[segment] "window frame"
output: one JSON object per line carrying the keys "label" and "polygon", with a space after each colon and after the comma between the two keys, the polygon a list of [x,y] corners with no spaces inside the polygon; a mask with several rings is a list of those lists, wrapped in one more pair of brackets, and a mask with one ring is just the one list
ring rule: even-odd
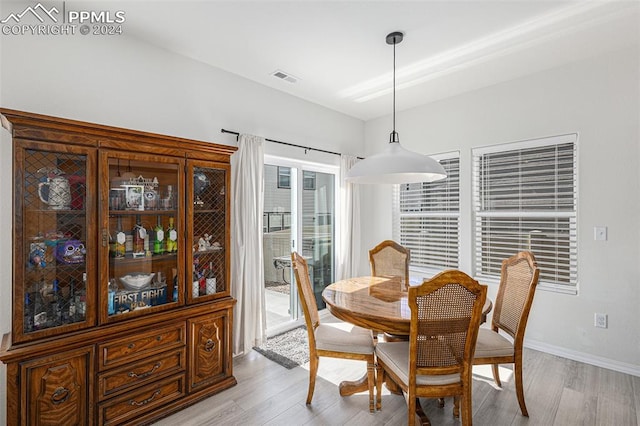
{"label": "window frame", "polygon": [[316,172],[313,171],[303,170],[303,190],[316,190]]}
{"label": "window frame", "polygon": [[[488,281],[499,281],[500,277],[499,273],[487,273],[481,270],[484,263],[496,263],[490,260],[485,262],[482,256],[483,244],[482,237],[483,219],[503,219],[507,220],[518,218],[522,222],[538,220],[541,222],[555,220],[559,222],[566,221],[568,259],[567,269],[561,271],[567,274],[569,282],[565,283],[547,281],[541,273],[538,288],[559,293],[572,294],[577,294],[579,281],[577,266],[578,239],[577,232],[578,206],[578,133],[566,134],[475,148],[472,149],[472,175],[473,215],[472,224],[474,241],[473,248],[473,261],[476,277]],[[481,181],[484,177],[480,176],[480,162],[482,157],[488,154],[497,154],[518,151],[522,154],[528,150],[572,144],[572,188],[572,210],[553,209],[550,204],[546,212],[539,207],[532,209],[522,208],[522,202],[514,209],[495,208],[491,209],[484,208],[480,192]],[[543,268],[541,257],[537,259],[539,267]],[[554,243],[563,242],[563,240],[554,240]],[[557,178],[554,184],[558,185],[559,180]],[[530,238],[534,231],[529,231]],[[553,195],[558,199],[557,192]],[[524,163],[515,163],[521,165]]]}
{"label": "window frame", "polygon": [[415,258],[412,253],[409,268],[411,273],[418,276],[420,283],[425,278],[440,272],[444,269],[454,269],[459,268],[462,263],[461,230],[461,223],[462,219],[460,206],[461,204],[461,170],[462,160],[460,151],[453,151],[429,156],[438,161],[454,159],[458,159],[457,170],[458,175],[457,190],[457,195],[458,199],[456,211],[446,210],[431,210],[424,212],[403,214],[400,210],[400,200],[401,184],[397,184],[393,186],[393,239],[404,245],[401,233],[401,221],[402,217],[441,217],[452,218],[457,221],[457,230],[456,234],[457,242],[456,247],[457,253],[455,266],[451,265],[420,265],[413,263]]}
{"label": "window frame", "polygon": [[[282,189],[291,189],[291,168],[283,166],[277,166],[277,188]],[[287,173],[284,173],[285,169]]]}

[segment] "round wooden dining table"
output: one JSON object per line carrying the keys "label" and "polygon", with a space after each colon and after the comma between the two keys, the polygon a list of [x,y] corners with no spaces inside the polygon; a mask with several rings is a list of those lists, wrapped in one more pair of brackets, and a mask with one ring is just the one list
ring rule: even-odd
{"label": "round wooden dining table", "polygon": [[[342,320],[361,327],[394,335],[409,335],[410,328],[411,314],[408,304],[408,295],[407,288],[400,277],[386,277],[362,276],[338,281],[327,286],[321,294],[331,314]],[[486,322],[486,315],[492,310],[492,301],[487,297],[483,310],[482,322]]]}
{"label": "round wooden dining table", "polygon": [[[330,313],[343,321],[378,332],[396,337],[408,336],[410,332],[411,313],[408,303],[408,295],[407,288],[400,277],[384,276],[379,277],[369,276],[362,276],[338,281],[327,286],[322,292],[322,296]],[[340,396],[346,396],[367,390],[366,374],[358,381],[343,381],[339,386]],[[492,302],[488,297],[483,308],[481,321],[486,322],[486,315],[492,310]],[[419,416],[423,420],[423,424],[429,424],[419,404],[416,409]],[[390,392],[397,393],[400,389],[393,383],[386,382]]]}

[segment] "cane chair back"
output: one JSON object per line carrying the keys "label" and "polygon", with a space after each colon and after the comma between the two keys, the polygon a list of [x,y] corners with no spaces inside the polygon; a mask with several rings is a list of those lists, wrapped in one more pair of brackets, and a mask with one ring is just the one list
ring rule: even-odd
{"label": "cane chair back", "polygon": [[312,285],[309,276],[308,266],[306,260],[294,251],[291,256],[298,293],[304,314],[308,337],[310,361],[310,378],[306,404],[310,404],[314,393],[315,381],[319,364],[319,356],[338,358],[367,361],[367,383],[369,394],[369,410],[374,412],[375,366],[375,358],[373,337],[371,331],[343,323],[347,327],[321,324]]}
{"label": "cane chair back", "polygon": [[402,278],[405,286],[409,286],[409,273],[410,251],[394,241],[390,240],[385,240],[369,251],[369,256],[372,276],[398,276]]}
{"label": "cane chair back", "polygon": [[[315,301],[315,297],[309,275],[308,265],[305,259],[295,251],[292,255],[292,264],[294,269],[295,279],[305,319],[307,330],[311,332],[317,328],[320,324],[319,313]],[[310,339],[309,343],[312,344],[312,340],[316,339]]]}
{"label": "cane chair back", "polygon": [[501,329],[513,337],[524,333],[539,276],[539,270],[534,255],[530,252],[521,252],[503,261],[501,273],[501,281],[496,299],[496,303],[491,326]]}
{"label": "cane chair back", "polygon": [[[474,360],[474,364],[491,364],[496,385],[501,386],[498,365],[506,363],[513,363],[517,399],[523,416],[529,417],[525,402],[523,387],[523,343],[527,323],[539,278],[539,270],[533,253],[524,251],[504,260],[502,264],[500,284],[496,300],[491,329],[481,329],[479,333]],[[512,339],[510,340],[501,335],[500,330],[509,335]]]}
{"label": "cane chair back", "polygon": [[460,271],[445,271],[426,281],[422,285],[409,287],[408,292],[408,303],[411,310],[411,318],[409,342],[379,342],[376,349],[378,364],[378,373],[377,386],[379,391],[384,374],[388,374],[408,394],[408,424],[412,426],[419,397],[435,398],[453,396],[462,400],[462,425],[471,425],[471,369],[476,340],[486,296],[487,288]]}

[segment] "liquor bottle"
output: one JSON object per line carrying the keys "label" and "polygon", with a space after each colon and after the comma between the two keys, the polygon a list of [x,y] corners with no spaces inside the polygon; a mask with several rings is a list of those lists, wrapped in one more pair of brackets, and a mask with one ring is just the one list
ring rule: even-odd
{"label": "liquor bottle", "polygon": [[149,234],[146,230],[146,228],[144,228],[145,230],[143,240],[143,249],[146,257],[147,256],[151,256],[150,243],[149,238]]}
{"label": "liquor bottle", "polygon": [[169,221],[169,225],[167,229],[166,252],[170,253],[177,252],[177,231],[174,227],[174,218],[170,216]]}
{"label": "liquor bottle", "polygon": [[42,290],[45,287],[44,278],[41,281],[37,291],[34,293],[33,308],[33,324],[34,330],[38,330],[43,329],[47,327],[47,308],[45,305],[42,295]]}
{"label": "liquor bottle", "polygon": [[69,284],[69,295],[68,314],[70,322],[76,322],[76,295],[75,290],[76,284],[75,286],[75,281],[72,277]]}
{"label": "liquor bottle", "polygon": [[205,275],[206,270],[204,270],[198,275],[199,279],[199,295],[204,295],[206,294]]}
{"label": "liquor bottle", "polygon": [[200,290],[200,286],[199,277],[194,264],[192,279],[192,297],[199,297],[200,293],[199,288]]}
{"label": "liquor bottle", "polygon": [[82,321],[85,319],[86,311],[86,272],[83,272],[82,279],[82,283],[81,287],[76,289],[76,306],[75,310],[76,316],[76,321]]}
{"label": "liquor bottle", "polygon": [[25,295],[25,300],[24,323],[24,331],[27,333],[34,331],[34,307],[31,301],[31,295],[27,292]]}
{"label": "liquor bottle", "polygon": [[132,232],[133,238],[133,257],[145,256],[144,241],[146,234],[146,230],[141,223],[141,219],[138,214],[136,217],[136,223],[133,228]]}
{"label": "liquor bottle", "polygon": [[115,278],[113,278],[109,280],[108,289],[108,315],[114,315],[115,313],[115,297],[118,290],[118,287]]}
{"label": "liquor bottle", "polygon": [[164,231],[162,226],[161,217],[157,215],[157,223],[154,229],[155,235],[153,246],[153,254],[162,254],[164,250]]}
{"label": "liquor bottle", "polygon": [[173,190],[173,185],[167,185],[166,202],[167,208],[170,209],[175,209],[176,207],[176,197]]}
{"label": "liquor bottle", "polygon": [[178,280],[177,276],[178,275],[174,276],[173,285],[173,302],[177,302],[178,300],[179,295],[178,294]]}
{"label": "liquor bottle", "polygon": [[63,298],[61,293],[58,279],[53,279],[53,297],[50,303],[50,319],[49,317],[50,326],[57,326],[62,324],[62,304],[64,303]]}
{"label": "liquor bottle", "polygon": [[76,306],[76,313],[77,321],[82,321],[85,319],[86,311],[86,290],[83,288],[78,291],[76,298],[77,301]]}
{"label": "liquor bottle", "polygon": [[116,239],[115,246],[115,258],[121,258],[125,256],[126,247],[125,246],[126,240],[126,236],[122,229],[122,218],[118,216],[117,223]]}
{"label": "liquor bottle", "polygon": [[216,288],[216,279],[215,274],[213,270],[213,267],[212,262],[209,262],[209,267],[205,275],[205,284],[206,294],[215,294],[217,289]]}
{"label": "liquor bottle", "polygon": [[60,294],[61,298],[60,298],[59,302],[61,313],[61,324],[68,324],[72,322],[69,312],[69,306],[71,302],[70,291],[70,287],[67,287],[67,291],[66,293],[62,291],[62,288],[60,288]]}

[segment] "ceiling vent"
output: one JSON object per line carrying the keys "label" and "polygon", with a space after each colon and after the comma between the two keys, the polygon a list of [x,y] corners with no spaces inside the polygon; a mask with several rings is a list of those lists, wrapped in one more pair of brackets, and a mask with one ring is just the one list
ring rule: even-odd
{"label": "ceiling vent", "polygon": [[299,79],[296,77],[281,70],[277,70],[270,74],[279,79],[286,81],[290,83],[296,83]]}

